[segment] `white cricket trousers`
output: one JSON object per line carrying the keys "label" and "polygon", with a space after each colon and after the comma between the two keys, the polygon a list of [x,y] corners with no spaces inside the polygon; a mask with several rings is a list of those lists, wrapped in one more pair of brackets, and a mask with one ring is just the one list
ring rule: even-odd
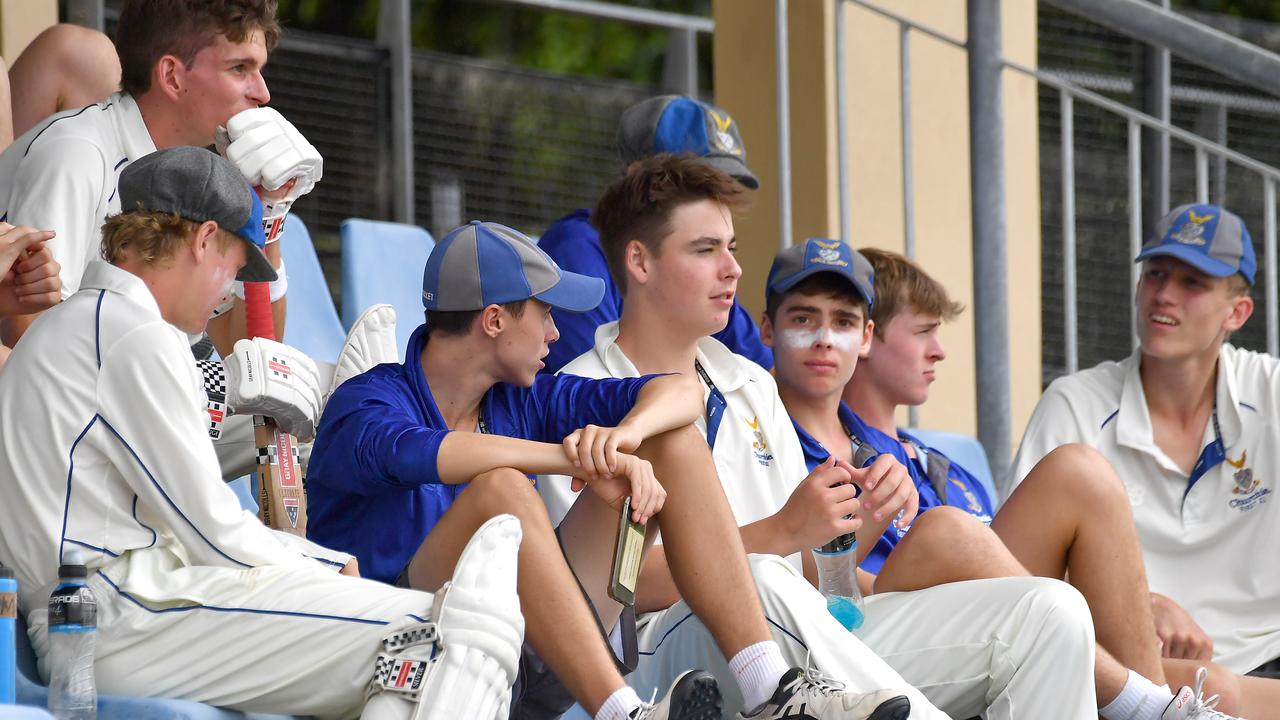
{"label": "white cricket trousers", "polygon": [[[382,638],[400,627],[429,619],[433,596],[429,593],[400,589],[369,580],[343,576],[320,567],[267,567],[244,570],[215,567],[185,567],[171,550],[159,548],[125,553],[91,576],[88,583],[98,603],[98,631],[95,670],[99,693],[186,699],[247,712],[312,715],[323,718],[357,717]],[[32,642],[40,662],[41,677],[48,678],[47,609],[38,609],[29,615]]]}
{"label": "white cricket trousers", "polygon": [[[913,719],[966,718],[982,715],[990,720],[1025,720],[1033,717],[1060,720],[1097,720],[1093,673],[1095,645],[1091,616],[1084,598],[1067,583],[1039,578],[1011,578],[953,583],[910,593],[887,593],[866,598],[866,620],[855,636],[829,615],[823,596],[788,562],[779,556],[751,554],[748,558],[771,632],[789,663],[803,667],[808,653],[814,666],[856,691],[900,688],[911,700]],[[742,698],[728,665],[708,631],[682,600],[667,610],[642,616],[638,640],[641,664],[627,680],[646,699],[655,688],[660,696],[679,673],[694,666],[716,675],[729,713],[741,710]]]}

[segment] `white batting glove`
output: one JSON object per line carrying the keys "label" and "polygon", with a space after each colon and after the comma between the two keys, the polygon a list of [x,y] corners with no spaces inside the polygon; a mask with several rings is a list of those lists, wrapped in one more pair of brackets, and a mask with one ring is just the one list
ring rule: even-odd
{"label": "white batting glove", "polygon": [[293,201],[310,192],[322,177],[323,159],[314,146],[287,120],[274,108],[260,107],[242,111],[231,118],[225,128],[217,128],[216,143],[219,152],[236,166],[251,184],[269,190],[277,190],[290,180],[297,177],[297,183],[285,198],[269,201],[264,198],[267,219],[285,215]]}
{"label": "white batting glove", "polygon": [[322,407],[317,368],[312,360],[300,351],[280,343],[262,338],[237,340],[232,355],[224,361],[227,378],[227,405],[236,414],[265,415],[274,418],[282,429],[303,441],[314,437],[316,424]]}

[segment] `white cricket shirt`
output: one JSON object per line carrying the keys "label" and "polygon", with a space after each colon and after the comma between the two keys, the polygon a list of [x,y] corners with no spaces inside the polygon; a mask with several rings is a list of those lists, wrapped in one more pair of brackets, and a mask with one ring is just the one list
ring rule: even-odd
{"label": "white cricket shirt", "polygon": [[[1121,362],[1108,362],[1053,382],[1038,404],[1025,433],[1014,465],[1014,480],[1019,483],[1045,454],[1065,443],[1084,442],[1098,449],[1114,466],[1127,489],[1144,554],[1150,588],[1179,602],[1213,639],[1215,660],[1242,674],[1280,655],[1280,576],[1274,553],[1280,552],[1280,501],[1274,496],[1280,474],[1280,360],[1225,344],[1220,353],[1216,405],[1226,459],[1191,481],[1154,442],[1151,422],[1139,373],[1140,350]],[[1212,418],[1204,430],[1202,448],[1215,440]]]}
{"label": "white cricket shirt", "polygon": [[[739,526],[747,525],[779,512],[798,485],[808,474],[798,437],[780,398],[773,377],[756,363],[732,352],[715,338],[705,337],[698,342],[697,360],[727,402],[712,448],[712,454],[722,485]],[[618,325],[616,321],[601,325],[596,331],[594,347],[565,366],[562,373],[598,378],[610,377],[623,378],[640,376],[638,370],[617,345]],[[575,500],[566,476],[541,477],[538,485],[553,523],[558,524]],[[706,435],[707,423],[705,416],[695,423],[699,431]],[[711,392],[703,382],[703,401],[707,401]],[[799,568],[799,554],[789,558]]]}
{"label": "white cricket shirt", "polygon": [[44,603],[66,549],[79,548],[90,570],[128,561],[130,554],[164,546],[187,561],[187,568],[157,576],[131,571],[125,591],[152,600],[175,597],[199,601],[200,565],[239,568],[310,563],[304,553],[339,569],[350,557],[268,530],[255,516],[241,509],[233,491],[223,482],[207,430],[206,395],[185,334],[164,320],[152,294],[138,276],[97,260],[85,269],[81,291],[40,316],[14,350],[0,375],[0,559],[16,571],[24,613]]}
{"label": "white cricket shirt", "polygon": [[61,267],[62,297],[67,298],[81,287],[82,275],[88,263],[100,258],[101,227],[106,217],[120,211],[117,183],[120,171],[130,162],[157,150],[132,96],[120,91],[99,104],[55,114],[20,136],[0,156],[0,220],[57,233],[48,245]]}

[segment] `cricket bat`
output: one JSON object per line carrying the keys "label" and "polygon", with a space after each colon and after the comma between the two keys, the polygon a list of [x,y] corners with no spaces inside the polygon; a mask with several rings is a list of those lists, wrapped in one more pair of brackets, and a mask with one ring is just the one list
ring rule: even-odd
{"label": "cricket bat", "polygon": [[[256,473],[259,491],[259,517],[266,526],[302,537],[306,537],[306,499],[295,439],[278,428],[274,420],[265,416],[254,416],[255,443],[258,451]],[[248,333],[250,337],[262,337],[275,340],[275,335],[268,283],[245,283],[245,297]],[[269,358],[267,366],[261,372],[290,372],[288,366]]]}

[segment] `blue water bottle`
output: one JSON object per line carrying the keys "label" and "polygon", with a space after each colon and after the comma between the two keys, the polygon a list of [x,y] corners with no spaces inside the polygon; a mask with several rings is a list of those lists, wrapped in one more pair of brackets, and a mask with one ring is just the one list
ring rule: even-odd
{"label": "blue water bottle", "polygon": [[68,553],[69,563],[59,567],[59,581],[49,600],[48,618],[50,678],[48,700],[49,712],[58,720],[96,720],[97,696],[93,665],[97,614],[96,601],[86,582],[87,570],[72,553]]}
{"label": "blue water bottle", "polygon": [[17,582],[11,569],[0,565],[0,705],[16,703],[16,648]]}

